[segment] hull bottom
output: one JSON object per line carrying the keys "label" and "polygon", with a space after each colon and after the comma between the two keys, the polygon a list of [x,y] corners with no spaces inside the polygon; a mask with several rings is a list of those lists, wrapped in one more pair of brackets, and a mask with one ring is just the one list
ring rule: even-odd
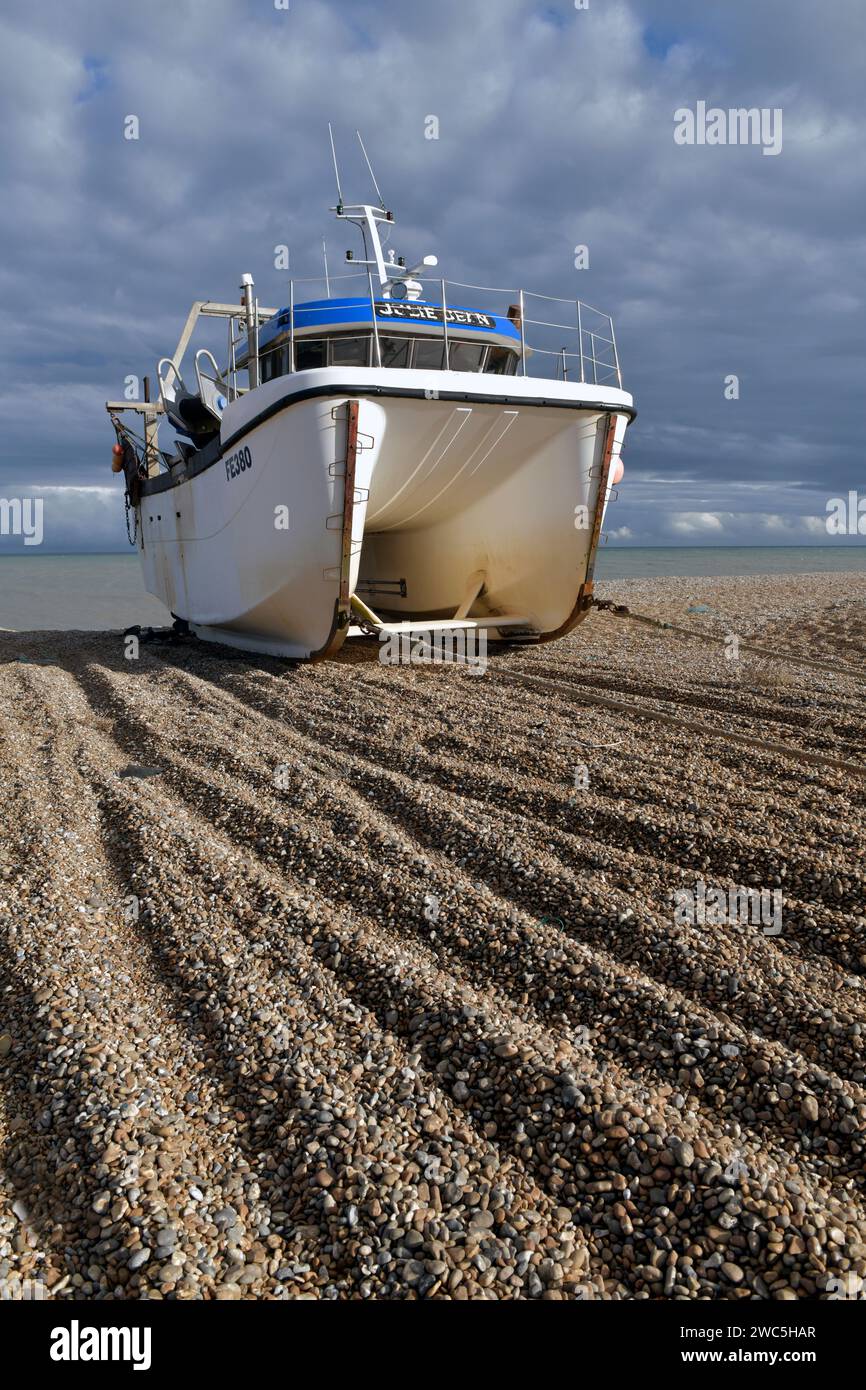
{"label": "hull bottom", "polygon": [[287,639],[270,638],[254,632],[245,632],[235,629],[223,629],[190,623],[190,628],[197,638],[205,642],[223,645],[243,651],[280,658],[299,659],[310,659],[312,654],[306,645]]}

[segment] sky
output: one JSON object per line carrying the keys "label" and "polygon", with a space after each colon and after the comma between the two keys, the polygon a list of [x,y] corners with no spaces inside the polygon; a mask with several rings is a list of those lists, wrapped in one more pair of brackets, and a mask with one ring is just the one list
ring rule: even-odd
{"label": "sky", "polygon": [[[624,453],[625,478],[605,523],[610,545],[827,544],[827,502],[866,487],[861,434],[866,388],[866,130],[861,87],[866,66],[866,7],[861,0],[534,0],[163,0],[120,6],[113,0],[43,0],[0,18],[2,149],[0,215],[0,498],[44,498],[44,550],[125,549],[121,482],[110,473],[111,428],[103,404],[122,395],[127,374],[154,376],[158,357],[172,352],[193,299],[237,300],[241,272],[252,271],[262,304],[288,303],[288,271],[275,268],[275,246],[288,246],[292,275],[319,274],[323,235],[334,267],[355,235],[327,212],[335,200],[326,123],[334,122],[348,198],[367,198],[370,184],[351,144],[359,126],[387,201],[397,216],[396,246],[413,261],[432,251],[448,279],[531,289],[596,304],[614,316],[624,377],[639,412]],[[756,107],[776,116],[782,145],[679,143],[680,111]],[[20,537],[0,535],[0,554],[21,548]],[[588,247],[588,268],[575,267],[578,246]]]}

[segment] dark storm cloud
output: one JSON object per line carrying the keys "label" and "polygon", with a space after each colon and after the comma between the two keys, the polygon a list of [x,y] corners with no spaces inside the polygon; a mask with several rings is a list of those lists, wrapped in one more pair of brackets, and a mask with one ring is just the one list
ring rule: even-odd
{"label": "dark storm cloud", "polygon": [[[863,485],[864,136],[861,92],[866,56],[866,22],[860,1],[746,0],[713,6],[676,0],[589,0],[589,7],[521,0],[292,0],[287,12],[267,0],[164,0],[134,8],[93,0],[84,8],[51,3],[10,15],[0,25],[4,146],[0,212],[3,351],[0,497],[51,488],[46,497],[46,545],[122,538],[122,509],[105,504],[110,443],[102,402],[121,394],[126,373],[153,375],[157,358],[172,349],[193,298],[236,298],[240,271],[252,270],[263,303],[285,303],[287,275],[274,269],[274,246],[289,245],[294,275],[318,274],[324,232],[334,264],[350,242],[325,211],[333,196],[326,127],[333,120],[345,158],[345,180],[357,197],[369,187],[351,140],[360,125],[386,197],[398,215],[397,245],[410,256],[434,250],[447,277],[580,297],[614,313],[626,377],[641,414],[629,440],[626,481],[609,519],[612,535],[638,543],[823,541],[826,498]],[[674,111],[707,105],[783,109],[783,149],[775,158],[755,146],[677,146]],[[141,139],[123,140],[124,117],[138,116]],[[577,244],[590,247],[590,269],[573,267]],[[739,376],[740,400],[725,400],[724,381]],[[425,117],[439,117],[439,140],[425,140]]]}

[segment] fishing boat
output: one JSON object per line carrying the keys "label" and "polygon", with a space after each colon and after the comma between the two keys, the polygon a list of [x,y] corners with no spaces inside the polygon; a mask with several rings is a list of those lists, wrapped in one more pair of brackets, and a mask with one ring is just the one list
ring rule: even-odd
{"label": "fishing boat", "polygon": [[[173,355],[158,362],[154,398],[146,384],[144,401],[106,403],[115,429],[114,468],[125,475],[128,532],[139,553],[146,588],[201,639],[259,653],[311,660],[334,656],[349,634],[401,635],[482,632],[493,641],[533,643],[562,637],[584,618],[592,603],[594,563],[607,505],[622,472],[621,450],[635,408],[624,389],[611,316],[578,301],[451,282],[432,275],[438,259],[430,254],[411,267],[388,246],[395,225],[367,160],[376,195],[370,203],[346,204],[335,157],[338,220],[351,223],[363,233],[363,258],[349,250],[338,281],[325,269],[324,294],[310,294],[307,282],[291,281],[287,307],[260,306],[251,274],[242,275],[238,302],[195,301]],[[194,333],[209,319],[222,319],[226,330],[225,360],[201,346],[185,367]],[[160,424],[175,431],[171,448],[159,447]]]}

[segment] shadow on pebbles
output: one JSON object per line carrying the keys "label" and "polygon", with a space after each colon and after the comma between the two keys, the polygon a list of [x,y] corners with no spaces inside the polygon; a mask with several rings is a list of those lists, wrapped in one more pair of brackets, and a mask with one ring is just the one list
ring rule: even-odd
{"label": "shadow on pebbles", "polygon": [[[368,642],[317,668],[189,648],[146,647],[130,662],[114,634],[0,635],[0,792],[5,808],[0,854],[0,1281],[7,1297],[23,1297],[36,1280],[55,1298],[799,1299],[858,1296],[866,1270],[863,848],[864,576],[628,582],[603,593],[662,619],[828,661],[823,671],[725,653],[597,614],[561,644],[493,653],[483,678],[452,667],[385,668]],[[698,893],[761,889],[782,917],[714,922],[683,908]],[[645,711],[699,721],[705,733],[669,727]],[[785,747],[785,754],[735,744],[731,732]],[[613,712],[592,697],[625,701],[644,713]],[[848,764],[848,770],[798,759],[798,750]],[[519,685],[521,673],[553,680],[556,688]]]}

